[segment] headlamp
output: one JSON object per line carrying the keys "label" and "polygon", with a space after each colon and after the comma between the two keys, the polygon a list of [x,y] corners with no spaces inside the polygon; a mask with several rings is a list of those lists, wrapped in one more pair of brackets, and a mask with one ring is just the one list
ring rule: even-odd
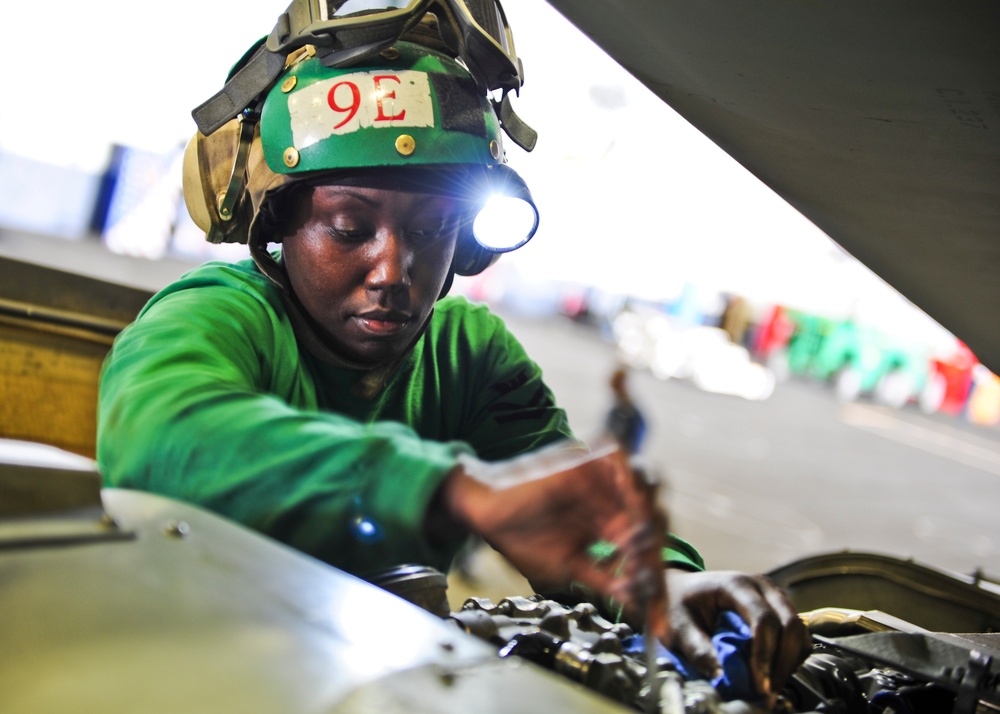
{"label": "headlamp", "polygon": [[481,206],[472,223],[472,233],[477,244],[489,253],[498,254],[512,251],[524,245],[534,236],[539,224],[539,213],[526,184],[520,176],[506,165],[499,165],[487,171],[491,179],[485,188]]}

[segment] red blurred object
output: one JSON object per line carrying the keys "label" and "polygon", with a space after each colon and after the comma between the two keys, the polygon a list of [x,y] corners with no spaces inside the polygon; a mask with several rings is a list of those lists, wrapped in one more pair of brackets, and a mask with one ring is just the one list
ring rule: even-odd
{"label": "red blurred object", "polygon": [[753,343],[753,354],[761,359],[766,359],[769,354],[776,349],[787,346],[789,340],[794,330],[794,323],[787,315],[785,309],[779,305],[775,305],[769,311],[760,324]]}
{"label": "red blurred object", "polygon": [[930,362],[931,373],[930,380],[936,380],[943,388],[943,394],[937,411],[952,415],[959,415],[966,405],[973,383],[973,372],[978,360],[970,349],[962,341],[958,341],[955,353],[947,358],[932,358]]}

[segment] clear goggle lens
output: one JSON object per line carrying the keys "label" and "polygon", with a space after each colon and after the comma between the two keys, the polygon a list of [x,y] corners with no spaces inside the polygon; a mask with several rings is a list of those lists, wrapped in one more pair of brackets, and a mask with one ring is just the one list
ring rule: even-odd
{"label": "clear goggle lens", "polygon": [[320,2],[319,7],[321,20],[339,19],[364,14],[372,14],[405,9],[419,6],[426,3],[410,0],[347,0],[341,3],[333,2]]}

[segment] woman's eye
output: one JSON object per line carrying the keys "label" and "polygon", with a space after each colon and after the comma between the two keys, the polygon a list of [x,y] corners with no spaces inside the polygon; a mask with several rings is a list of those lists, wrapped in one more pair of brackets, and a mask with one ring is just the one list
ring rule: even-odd
{"label": "woman's eye", "polygon": [[353,225],[335,225],[327,225],[327,232],[334,238],[351,242],[359,242],[365,240],[372,235],[372,231],[364,227]]}
{"label": "woman's eye", "polygon": [[440,234],[440,228],[436,227],[419,227],[415,228],[412,228],[407,232],[410,237],[421,239],[428,239],[433,238]]}
{"label": "woman's eye", "polygon": [[429,239],[447,235],[456,228],[457,222],[449,219],[441,218],[418,223],[410,227],[408,234],[414,238]]}

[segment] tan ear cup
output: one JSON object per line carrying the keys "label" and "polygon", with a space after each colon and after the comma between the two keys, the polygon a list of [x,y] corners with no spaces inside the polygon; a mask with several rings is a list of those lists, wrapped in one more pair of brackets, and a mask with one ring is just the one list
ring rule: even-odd
{"label": "tan ear cup", "polygon": [[231,184],[240,144],[241,122],[235,118],[207,137],[197,131],[186,146],[183,165],[183,190],[186,206],[192,219],[207,235],[211,242],[240,242],[245,240],[246,219],[245,180],[241,176],[239,182],[241,188],[234,201],[227,221],[220,214],[220,208]]}
{"label": "tan ear cup", "polygon": [[199,158],[199,149],[198,144],[205,138],[199,130],[188,142],[185,149],[183,164],[183,193],[188,213],[196,225],[206,233],[210,231],[214,219],[218,221],[217,210],[210,204],[215,198],[206,194],[205,186],[202,181]]}

